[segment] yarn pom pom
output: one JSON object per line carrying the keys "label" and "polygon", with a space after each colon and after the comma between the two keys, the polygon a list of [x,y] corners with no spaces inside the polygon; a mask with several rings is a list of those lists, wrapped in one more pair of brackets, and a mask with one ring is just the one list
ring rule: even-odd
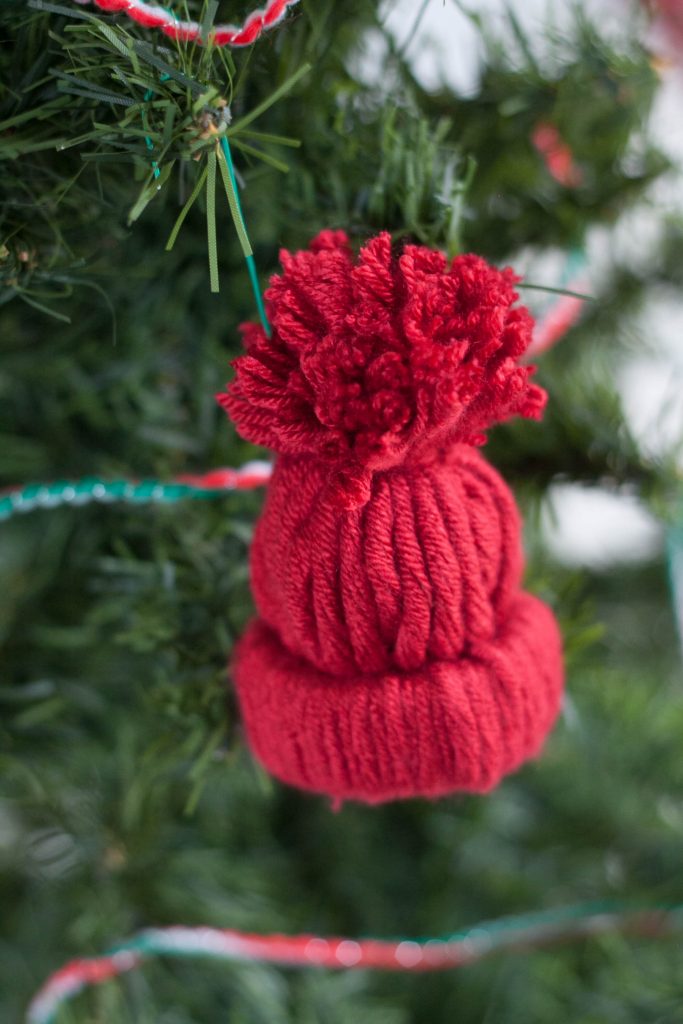
{"label": "yarn pom pom", "polygon": [[220,400],[244,438],[286,455],[313,454],[333,464],[332,480],[343,503],[350,506],[367,501],[372,473],[414,458],[420,459],[447,443],[481,444],[487,427],[516,415],[539,419],[545,403],[545,392],[529,380],[534,368],[516,365],[530,343],[533,320],[525,307],[517,306],[516,277],[510,269],[498,270],[476,255],[461,255],[449,262],[441,252],[406,244],[399,256],[393,255],[390,234],[383,233],[366,243],[355,260],[344,231],[322,231],[305,252],[281,252],[282,274],[272,277],[266,297],[272,337],[256,324],[242,325],[247,353],[234,360],[235,378]]}

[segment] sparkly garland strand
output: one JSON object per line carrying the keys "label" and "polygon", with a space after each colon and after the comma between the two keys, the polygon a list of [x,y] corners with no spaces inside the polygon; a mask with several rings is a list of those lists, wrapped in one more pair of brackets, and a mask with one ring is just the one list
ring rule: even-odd
{"label": "sparkly garland strand", "polygon": [[532,143],[542,158],[549,174],[561,185],[566,188],[577,188],[583,183],[583,173],[581,168],[576,162],[572,150],[563,139],[555,125],[546,121],[541,121],[535,127],[531,136]]}
{"label": "sparkly garland strand", "polygon": [[[590,289],[590,278],[588,272],[588,262],[584,251],[576,248],[568,253],[559,283],[560,294],[537,316],[531,343],[524,356],[525,362],[538,357],[554,346],[579,320],[586,304],[585,292]],[[561,289],[566,289],[566,293],[561,293]]]}
{"label": "sparkly garland strand", "polygon": [[[526,360],[535,358],[553,347],[578,321],[583,311],[586,300],[581,296],[574,294],[563,295],[539,318],[534,329],[532,341],[524,356]],[[587,286],[587,280],[583,278],[578,278],[571,282],[571,287],[581,291]]]}
{"label": "sparkly garland strand", "polygon": [[422,972],[463,967],[499,952],[522,952],[562,942],[617,932],[651,938],[671,936],[683,931],[683,905],[640,910],[609,904],[581,904],[573,906],[486,922],[445,938],[422,940],[376,940],[372,939],[324,938],[313,936],[258,935],[206,927],[190,928],[179,926],[145,930],[101,956],[71,961],[51,976],[30,1003],[26,1018],[27,1024],[52,1024],[59,1009],[65,1002],[88,987],[100,984],[139,967],[148,959],[158,956],[197,957],[231,961],[270,963],[284,966]]}
{"label": "sparkly garland strand", "polygon": [[683,655],[683,510],[682,508],[679,522],[675,525],[670,526],[667,535],[667,551],[670,585],[676,623],[681,650]]}
{"label": "sparkly garland strand", "polygon": [[98,477],[90,477],[75,481],[59,481],[48,484],[31,484],[10,489],[0,496],[0,521],[8,519],[14,515],[40,509],[51,509],[61,506],[79,506],[92,503],[126,502],[135,504],[150,503],[174,503],[187,498],[198,499],[215,497],[229,491],[252,489],[266,484],[271,474],[271,463],[256,460],[249,462],[237,469],[229,468],[218,469],[201,475],[181,475],[168,482],[152,479],[134,481],[122,479],[106,481]]}
{"label": "sparkly garland strand", "polygon": [[122,13],[144,27],[158,29],[171,39],[202,44],[209,43],[219,46],[244,47],[255,43],[265,31],[270,29],[283,20],[289,8],[295,5],[299,0],[270,0],[263,8],[255,10],[240,27],[227,24],[216,25],[210,31],[206,40],[202,36],[202,28],[200,22],[180,20],[171,10],[140,0],[93,0],[97,7],[109,13]]}

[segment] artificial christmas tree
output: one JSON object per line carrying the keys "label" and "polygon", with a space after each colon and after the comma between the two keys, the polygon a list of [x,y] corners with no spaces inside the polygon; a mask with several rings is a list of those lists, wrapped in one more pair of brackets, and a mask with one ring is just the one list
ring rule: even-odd
{"label": "artificial christmas tree", "polygon": [[[481,16],[482,64],[469,92],[424,87],[405,56],[413,12],[396,43],[375,0],[301,0],[252,46],[233,50],[174,39],[119,14],[66,0],[2,3],[0,150],[2,161],[0,471],[7,488],[36,487],[1,523],[0,820],[0,1017],[16,1021],[45,977],[68,958],[93,955],[141,928],[181,923],[251,932],[402,939],[443,935],[506,916],[597,900],[629,907],[680,902],[681,670],[661,545],[632,562],[577,566],[555,556],[541,524],[559,484],[636,497],[660,519],[675,518],[680,487],[676,456],[633,434],[615,387],[628,360],[666,328],[646,304],[679,294],[682,239],[680,213],[661,197],[670,165],[652,138],[649,117],[662,83],[645,47],[646,12],[624,2],[615,35],[587,9],[532,38],[522,3],[499,25]],[[243,354],[237,326],[258,316],[244,257],[249,247],[261,282],[276,271],[279,249],[300,250],[323,228],[344,229],[355,251],[384,230],[397,248],[423,245],[452,257],[469,252],[521,274],[520,298],[544,319],[547,287],[574,290],[563,268],[580,253],[583,320],[539,357],[536,379],[550,396],[542,425],[515,419],[491,429],[485,458],[513,491],[523,513],[528,564],[523,586],[557,611],[565,645],[569,697],[543,755],[487,794],[330,809],[330,801],[271,782],[250,757],[225,661],[253,614],[247,553],[264,499],[260,489],[234,490],[213,501],[164,503],[170,481],[266,458],[264,450],[238,438],[215,403],[229,360]],[[195,964],[163,960],[81,995],[57,1020],[167,1021],[430,1022],[675,1021],[679,1015],[683,966],[679,944],[601,933],[602,937],[432,975],[284,970],[273,964]],[[168,4],[181,21],[242,25],[251,11],[237,0]],[[220,202],[222,141],[230,142],[250,245],[237,235],[228,202]],[[550,125],[578,173],[560,182],[547,162]]]}

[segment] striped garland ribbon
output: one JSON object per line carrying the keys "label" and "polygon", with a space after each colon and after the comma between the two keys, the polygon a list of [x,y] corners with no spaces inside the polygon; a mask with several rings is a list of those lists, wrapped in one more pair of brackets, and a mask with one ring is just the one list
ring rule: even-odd
{"label": "striped garland ribbon", "polygon": [[559,289],[567,289],[566,293],[557,295],[537,317],[532,336],[532,341],[524,356],[525,361],[538,357],[554,346],[579,320],[584,310],[586,299],[580,295],[590,288],[590,280],[585,253],[579,249],[572,249],[567,255],[559,283]]}
{"label": "striped garland ribbon", "polygon": [[196,475],[186,474],[175,477],[169,483],[154,478],[135,481],[123,479],[108,481],[98,477],[90,477],[75,481],[59,481],[47,484],[33,484],[9,489],[0,494],[0,522],[15,515],[39,509],[50,509],[62,506],[79,506],[92,503],[105,503],[125,502],[135,504],[154,503],[171,504],[186,498],[201,499],[211,498],[235,490],[248,490],[267,484],[273,468],[269,462],[254,460],[238,468],[223,468]]}
{"label": "striped garland ribbon", "polygon": [[667,534],[667,550],[670,584],[675,618],[681,650],[683,654],[683,509],[678,523],[669,527]]}
{"label": "striped garland ribbon", "polygon": [[265,31],[270,29],[283,20],[289,8],[295,5],[299,0],[271,0],[263,7],[252,12],[241,26],[222,24],[214,26],[204,40],[200,22],[181,20],[169,9],[141,0],[93,0],[97,7],[109,13],[123,13],[143,27],[158,29],[167,36],[175,40],[220,46],[245,47],[255,43]]}
{"label": "striped garland ribbon", "polygon": [[581,904],[486,922],[445,938],[421,940],[386,940],[250,934],[226,929],[178,926],[145,930],[101,956],[71,961],[48,979],[29,1005],[25,1024],[52,1024],[61,1005],[88,987],[98,985],[140,967],[146,961],[156,956],[194,957],[228,961],[268,963],[281,966],[423,972],[463,967],[499,952],[522,952],[571,940],[589,938],[616,932],[652,938],[679,934],[683,928],[683,905],[639,910],[611,904]]}
{"label": "striped garland ribbon", "polygon": [[[526,360],[535,358],[551,348],[577,323],[583,311],[586,300],[580,296],[571,294],[562,296],[537,322],[532,341],[524,356]],[[586,282],[582,279],[572,283],[574,288],[585,288]]]}

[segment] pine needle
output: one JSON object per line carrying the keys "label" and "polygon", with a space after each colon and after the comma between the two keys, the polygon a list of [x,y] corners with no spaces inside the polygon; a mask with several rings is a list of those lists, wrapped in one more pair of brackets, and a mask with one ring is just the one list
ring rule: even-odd
{"label": "pine needle", "polygon": [[206,205],[208,256],[210,276],[210,288],[213,293],[219,292],[219,283],[216,226],[216,165],[217,159],[216,150],[212,148],[207,157],[207,188]]}
{"label": "pine needle", "polygon": [[206,166],[201,173],[189,197],[183,207],[173,227],[165,247],[166,252],[171,251],[174,245],[180,230],[191,208],[198,197],[207,179],[208,173],[208,169]]}

